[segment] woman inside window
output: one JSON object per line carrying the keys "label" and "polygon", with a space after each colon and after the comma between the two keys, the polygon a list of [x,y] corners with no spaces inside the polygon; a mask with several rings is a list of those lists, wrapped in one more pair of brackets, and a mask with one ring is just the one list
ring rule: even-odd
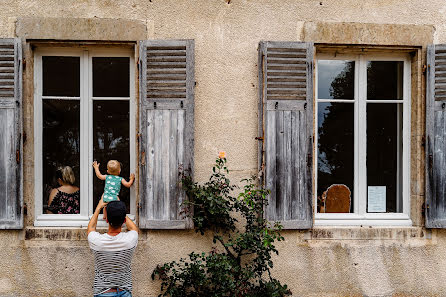
{"label": "woman inside window", "polygon": [[74,185],[75,181],[75,176],[73,171],[70,166],[66,166],[58,169],[55,177],[60,187],[53,189],[50,193],[48,203],[48,212],[55,214],[79,214],[80,206],[80,195],[79,188]]}

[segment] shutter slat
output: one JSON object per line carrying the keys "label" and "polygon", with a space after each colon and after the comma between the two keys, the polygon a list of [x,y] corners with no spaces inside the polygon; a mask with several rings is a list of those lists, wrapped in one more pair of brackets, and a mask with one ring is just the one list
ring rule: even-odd
{"label": "shutter slat", "polygon": [[140,167],[141,177],[141,198],[140,227],[148,229],[182,229],[191,227],[191,220],[181,216],[181,205],[185,197],[184,191],[179,187],[179,167],[193,172],[193,148],[194,74],[193,70],[194,58],[194,44],[192,40],[149,40],[141,42],[140,47],[140,107],[141,155],[144,161]]}
{"label": "shutter slat", "polygon": [[259,148],[259,169],[264,168],[263,178],[265,186],[270,189],[269,204],[265,209],[267,220],[278,221],[287,229],[304,229],[312,227],[312,166],[311,162],[312,146],[313,117],[312,113],[313,99],[312,87],[313,47],[312,43],[280,42],[261,42],[259,48],[259,78],[261,86],[259,108],[259,133],[263,134],[264,143]]}
{"label": "shutter slat", "polygon": [[21,118],[22,102],[22,68],[21,64],[22,58],[21,39],[0,39],[0,229],[19,229],[23,228],[23,205],[22,172],[22,122]]}

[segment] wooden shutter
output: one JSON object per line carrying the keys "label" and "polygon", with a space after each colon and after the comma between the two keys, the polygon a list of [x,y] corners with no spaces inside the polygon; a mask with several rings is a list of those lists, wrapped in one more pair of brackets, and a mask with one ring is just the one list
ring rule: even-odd
{"label": "wooden shutter", "polygon": [[0,39],[0,229],[19,229],[23,227],[23,212],[22,181],[22,135],[21,112],[22,106],[21,89],[22,69],[22,52],[20,39]]}
{"label": "wooden shutter", "polygon": [[427,70],[426,101],[426,201],[425,205],[426,223],[426,227],[431,228],[446,228],[446,173],[445,169],[446,165],[446,45],[429,45],[427,51],[427,61],[428,65]]}
{"label": "wooden shutter", "polygon": [[181,206],[186,194],[180,189],[179,168],[183,168],[193,174],[194,90],[194,40],[149,40],[140,42],[140,58],[139,62],[140,78],[140,195],[139,228],[156,229],[182,229],[191,227],[191,221],[185,219],[181,211]]}
{"label": "wooden shutter", "polygon": [[262,137],[263,141],[259,148],[259,164],[263,173],[263,183],[271,192],[269,199],[269,204],[266,208],[266,218],[271,221],[279,221],[285,229],[302,229],[311,228],[313,223],[312,190],[313,118],[313,44],[296,42],[268,42],[260,42],[259,49],[259,74],[260,90],[259,113],[259,132]]}

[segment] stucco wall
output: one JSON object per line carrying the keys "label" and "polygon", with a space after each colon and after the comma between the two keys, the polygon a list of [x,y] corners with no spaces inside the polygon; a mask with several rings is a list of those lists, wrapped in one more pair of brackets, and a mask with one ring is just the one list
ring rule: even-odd
{"label": "stucco wall", "polygon": [[[279,0],[232,0],[229,5],[225,0],[128,0],[102,1],[10,0],[0,2],[0,37],[27,36],[26,30],[16,25],[22,17],[55,18],[91,18],[90,23],[104,25],[99,19],[136,21],[137,34],[132,31],[125,34],[161,39],[195,39],[195,49],[195,156],[196,180],[205,180],[218,150],[226,150],[233,179],[249,176],[257,171],[257,102],[258,98],[257,61],[257,46],[260,40],[310,40],[321,42],[361,43],[390,45],[402,43],[406,45],[424,46],[433,41],[437,43],[446,42],[446,5],[445,1],[393,0],[366,1],[346,0]],[[311,231],[288,231],[284,233],[286,241],[279,245],[280,256],[275,258],[275,276],[289,285],[295,296],[446,296],[446,245],[446,232],[426,230],[420,227],[406,228],[316,228]],[[25,72],[24,111],[24,127],[27,137],[24,149],[24,199],[28,206],[28,214],[25,218],[26,229],[20,231],[0,231],[0,296],[87,296],[92,293],[93,258],[85,239],[85,230],[71,229],[33,228],[33,180],[32,59],[27,61]],[[212,242],[190,231],[143,231],[134,261],[134,296],[157,296],[160,283],[150,280],[150,273],[157,263],[177,259],[193,250],[209,251]],[[422,137],[424,109],[424,77],[417,71],[412,86],[419,94],[412,98],[412,185],[411,196],[412,216],[416,226],[421,224],[421,204],[424,198]],[[82,39],[82,34],[72,34],[57,25],[46,25],[44,38],[69,39]],[[357,23],[348,26],[351,34],[336,35],[335,26],[329,26],[327,22]],[[422,47],[416,63],[420,69],[424,62],[425,51]],[[395,31],[382,30],[380,24],[411,25],[407,26],[392,26]],[[118,41],[112,30],[104,30],[104,35]],[[88,39],[104,40],[96,30]],[[31,47],[25,47],[26,56],[32,56]],[[368,31],[369,35],[361,34],[355,28]],[[413,30],[413,35],[401,30]]]}

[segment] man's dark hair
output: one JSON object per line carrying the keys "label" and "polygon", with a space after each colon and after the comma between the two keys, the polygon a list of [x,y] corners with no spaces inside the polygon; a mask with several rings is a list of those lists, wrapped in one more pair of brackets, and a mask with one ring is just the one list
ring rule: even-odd
{"label": "man's dark hair", "polygon": [[112,227],[117,228],[121,227],[125,220],[126,216],[126,207],[124,202],[120,201],[112,201],[108,203],[106,207],[107,217],[108,222]]}

